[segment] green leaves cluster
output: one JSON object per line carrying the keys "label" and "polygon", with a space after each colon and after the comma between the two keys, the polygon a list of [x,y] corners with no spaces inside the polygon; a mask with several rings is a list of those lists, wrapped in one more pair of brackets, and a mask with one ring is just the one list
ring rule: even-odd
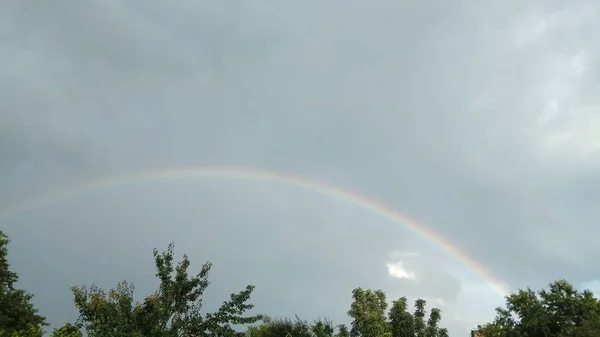
{"label": "green leaves cluster", "polygon": [[406,298],[404,297],[392,302],[391,308],[388,313],[388,304],[385,292],[378,290],[355,288],[352,293],[353,300],[348,314],[352,320],[349,331],[345,325],[334,326],[328,319],[317,319],[311,324],[297,317],[295,321],[286,318],[272,319],[267,318],[263,324],[249,327],[247,337],[386,337],[448,337],[447,329],[438,327],[441,319],[441,311],[434,307],[427,318],[426,300],[418,299],[415,303],[415,312],[409,312]]}
{"label": "green leaves cluster", "polygon": [[[157,290],[141,302],[134,300],[135,286],[124,280],[113,289],[106,291],[96,286],[75,286],[71,288],[79,315],[75,324],[68,323],[52,332],[50,337],[83,337],[83,331],[90,337],[280,337],[446,337],[447,331],[438,327],[441,316],[440,310],[434,308],[426,321],[425,300],[416,300],[414,313],[408,312],[406,297],[393,302],[388,314],[386,296],[381,290],[374,291],[357,288],[352,292],[353,302],[348,313],[353,320],[350,331],[345,325],[335,326],[326,318],[309,323],[296,317],[295,321],[285,318],[272,319],[261,315],[245,315],[254,306],[248,302],[255,287],[249,285],[241,291],[230,295],[230,299],[224,302],[216,312],[202,314],[202,298],[209,285],[208,276],[212,265],[208,262],[202,265],[198,274],[189,275],[190,262],[186,254],[179,262],[174,263],[174,245],[170,244],[165,252],[153,251],[157,277],[160,282]],[[10,268],[7,257],[9,239],[0,231],[0,337],[42,337],[47,324],[44,317],[39,315],[31,302],[32,295],[15,288],[18,277]],[[250,325],[245,333],[237,332],[233,326]]]}
{"label": "green leaves cluster", "polygon": [[18,275],[11,270],[8,260],[8,245],[10,242],[6,234],[0,231],[0,337],[38,337],[43,335],[43,327],[47,325],[45,317],[41,316],[31,302],[33,295],[28,293],[24,290],[15,288],[15,285],[18,281]]}
{"label": "green leaves cluster", "polygon": [[[239,333],[234,330],[233,325],[255,324],[263,319],[262,315],[244,315],[254,307],[249,302],[254,287],[249,285],[243,290],[230,296],[215,313],[202,314],[202,297],[209,284],[208,275],[212,265],[208,263],[203,264],[198,275],[189,275],[190,262],[186,254],[178,264],[174,263],[174,247],[171,243],[165,252],[154,251],[156,275],[160,282],[158,289],[141,303],[134,300],[134,285],[125,281],[119,283],[116,288],[106,291],[95,286],[72,287],[75,305],[79,312],[79,317],[75,325],[69,323],[51,333],[51,337],[83,337],[83,331],[90,337],[183,337],[202,336],[237,337]],[[44,317],[39,315],[31,302],[33,296],[14,287],[18,279],[17,274],[11,271],[7,258],[9,238],[0,231],[0,337],[42,337],[47,324]]]}
{"label": "green leaves cluster", "polygon": [[[410,312],[406,296],[392,301],[390,309],[384,291],[358,288],[352,291],[352,302],[348,314],[352,320],[349,330],[344,324],[336,326],[326,318],[309,323],[296,317],[295,321],[285,318],[272,319],[261,315],[245,315],[254,306],[248,302],[255,287],[249,285],[238,293],[233,293],[216,312],[202,314],[202,298],[209,285],[208,276],[212,266],[209,262],[202,265],[198,274],[189,275],[190,262],[186,254],[180,262],[174,263],[174,247],[171,243],[165,252],[153,251],[157,276],[160,282],[157,290],[141,302],[134,301],[134,285],[123,280],[113,289],[106,291],[95,286],[72,287],[75,305],[80,316],[74,325],[69,323],[51,332],[50,337],[83,337],[85,332],[88,337],[316,337],[448,337],[447,329],[439,327],[442,312],[437,308],[432,308],[428,316],[424,299],[414,301],[414,309]],[[487,337],[600,337],[600,300],[589,290],[579,291],[564,279],[550,283],[548,288],[537,291],[528,288],[507,296],[505,306],[496,309],[496,316],[492,322],[479,327],[479,335]],[[11,270],[8,260],[8,237],[0,230],[0,337],[42,337],[47,323],[30,301],[34,296],[17,287],[18,275]],[[233,326],[248,326],[245,333],[237,332]]]}
{"label": "green leaves cluster", "polygon": [[266,317],[264,323],[258,326],[249,326],[247,333],[247,337],[281,337],[285,336],[302,337],[348,337],[348,333],[347,329],[344,325],[334,326],[332,322],[326,318],[324,319],[317,319],[311,325],[308,321],[303,320],[296,316],[295,320],[293,321],[287,318],[278,318],[272,319]]}
{"label": "green leaves cluster", "polygon": [[193,277],[188,274],[190,262],[186,254],[175,266],[172,243],[165,252],[154,251],[157,278],[161,281],[156,292],[140,303],[134,301],[134,285],[123,281],[116,288],[106,292],[94,286],[88,287],[73,287],[72,289],[80,316],[77,323],[85,329],[89,337],[121,336],[146,337],[214,336],[225,337],[233,337],[238,334],[231,325],[256,323],[262,319],[262,315],[244,316],[245,312],[253,308],[252,304],[247,303],[254,288],[250,285],[240,292],[232,294],[229,300],[224,302],[216,312],[202,315],[202,297],[209,284],[208,275],[212,265],[208,263],[203,264],[199,273]]}
{"label": "green leaves cluster", "polygon": [[80,327],[68,323],[63,326],[63,327],[56,329],[52,332],[51,337],[83,337],[83,335],[80,329]]}
{"label": "green leaves cluster", "polygon": [[356,288],[353,292],[353,302],[348,313],[353,319],[349,337],[447,337],[448,333],[447,329],[438,327],[441,319],[441,310],[437,308],[433,308],[430,313],[429,318],[426,318],[426,301],[418,298],[415,302],[415,310],[411,313],[408,309],[408,301],[406,296],[392,302],[392,305],[386,317],[386,312],[388,306],[385,293],[380,290],[375,291]]}
{"label": "green leaves cluster", "polygon": [[590,290],[579,291],[572,285],[565,280],[557,280],[549,285],[547,290],[534,291],[529,288],[507,296],[505,307],[496,308],[496,316],[494,321],[479,327],[480,333],[486,337],[594,337],[600,336],[600,302]]}

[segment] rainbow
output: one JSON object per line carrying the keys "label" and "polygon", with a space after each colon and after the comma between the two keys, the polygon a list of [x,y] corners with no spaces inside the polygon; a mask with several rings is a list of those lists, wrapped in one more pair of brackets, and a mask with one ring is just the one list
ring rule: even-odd
{"label": "rainbow", "polygon": [[0,220],[40,206],[69,198],[83,191],[101,188],[107,188],[133,182],[158,180],[181,179],[197,177],[204,178],[222,178],[264,181],[278,183],[315,192],[361,208],[401,226],[425,240],[438,247],[486,282],[500,295],[506,296],[509,292],[503,281],[498,280],[479,263],[435,231],[420,223],[379,202],[339,187],[321,182],[281,172],[234,167],[202,166],[145,171],[115,178],[104,179],[93,182],[73,186],[15,204],[6,208],[0,209]]}

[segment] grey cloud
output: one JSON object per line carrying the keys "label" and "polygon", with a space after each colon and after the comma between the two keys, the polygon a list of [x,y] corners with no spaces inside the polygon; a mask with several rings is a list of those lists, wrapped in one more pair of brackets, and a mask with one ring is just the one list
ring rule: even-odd
{"label": "grey cloud", "polygon": [[[228,5],[195,1],[159,2],[91,2],[84,6],[60,1],[47,5],[13,0],[0,4],[0,155],[0,208],[37,193],[132,171],[203,164],[236,165],[276,169],[334,183],[381,201],[420,222],[466,252],[513,286],[542,285],[559,276],[582,282],[597,278],[598,271],[589,267],[594,249],[598,160],[590,145],[594,145],[598,88],[597,45],[590,36],[598,26],[591,14],[599,9],[594,1],[475,2],[466,0],[451,3],[428,1],[328,4],[314,2]],[[257,305],[284,314],[329,314],[342,321],[354,286],[383,287],[395,295],[442,297],[453,333],[463,333],[473,314],[493,305],[476,293],[473,276],[453,276],[454,262],[423,240],[371,214],[325,198],[267,184],[228,181],[191,183],[184,181],[122,186],[108,191],[89,191],[65,201],[0,220],[15,239],[15,263],[28,287],[38,290],[40,307],[49,313],[70,306],[66,282],[87,283],[94,279],[108,286],[124,275],[141,280],[151,276],[150,249],[166,245],[165,237],[179,242],[178,251],[215,261],[215,297],[247,282],[257,283]],[[389,277],[385,265],[390,251],[419,251],[413,268],[426,277],[418,285]],[[65,290],[60,301],[43,294],[40,278],[57,272],[51,288]],[[43,272],[27,266],[41,255],[49,261]],[[242,256],[214,243],[226,239],[246,254]],[[102,242],[114,242],[110,259],[97,252],[107,249]],[[131,249],[127,237],[139,237],[139,245]],[[75,313],[66,311],[52,320],[66,320]],[[70,262],[63,267],[51,266],[53,259]]]}

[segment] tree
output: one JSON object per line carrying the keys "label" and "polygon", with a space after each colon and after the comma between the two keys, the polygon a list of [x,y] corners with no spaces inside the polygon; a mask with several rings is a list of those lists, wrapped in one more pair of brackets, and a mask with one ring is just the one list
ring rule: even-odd
{"label": "tree", "polygon": [[50,337],[83,337],[83,335],[79,327],[73,325],[69,323],[66,323],[63,327],[55,329],[52,333]]}
{"label": "tree", "polygon": [[364,290],[360,287],[353,290],[352,294],[353,300],[348,314],[353,320],[351,324],[350,337],[381,337],[385,336],[389,329],[386,320],[386,310],[388,305],[386,301],[386,296],[384,292],[380,290],[375,291],[369,290]]}
{"label": "tree", "polygon": [[[185,253],[181,261],[174,263],[174,246],[171,242],[166,251],[153,250],[157,277],[159,281],[159,288],[140,302],[134,300],[135,286],[127,281],[119,282],[115,288],[106,291],[94,285],[71,288],[79,315],[75,324],[68,323],[52,332],[50,337],[81,337],[85,336],[94,337],[448,337],[448,330],[439,327],[442,312],[434,307],[427,318],[426,300],[416,299],[413,313],[408,311],[406,296],[394,301],[388,314],[385,292],[378,290],[355,288],[352,292],[352,302],[348,314],[352,320],[349,330],[344,324],[336,326],[326,318],[314,320],[312,324],[297,317],[295,321],[287,318],[271,319],[262,315],[245,315],[254,306],[248,303],[254,288],[251,284],[240,292],[231,294],[230,299],[224,302],[216,312],[201,314],[204,291],[209,287],[208,275],[212,265],[208,262],[203,264],[196,276],[189,276],[190,261]],[[548,292],[542,291],[537,294],[529,290],[509,298],[507,309],[498,309],[498,316],[495,321],[484,327],[485,331],[495,333],[485,337],[543,337],[536,332],[543,331],[545,337],[596,337],[600,327],[600,303],[588,292],[579,293],[566,283],[555,283]],[[43,337],[46,318],[39,316],[31,303],[32,295],[14,287],[19,278],[11,269],[7,259],[9,239],[0,230],[0,337]],[[234,330],[235,325],[250,325],[245,333]],[[513,318],[515,312],[523,313],[519,322]]]}
{"label": "tree", "polygon": [[195,276],[189,277],[188,272],[190,262],[186,254],[175,267],[173,253],[174,245],[170,244],[167,250],[161,253],[155,249],[153,253],[157,270],[156,275],[160,282],[159,288],[141,303],[134,303],[134,286],[126,281],[120,282],[116,288],[106,292],[93,285],[89,287],[72,287],[75,303],[80,315],[78,321],[90,337],[124,336],[158,337],[203,336],[237,337],[238,333],[233,329],[232,325],[245,324],[252,324],[261,320],[263,315],[244,316],[245,312],[253,308],[252,304],[247,303],[254,288],[251,284],[238,293],[231,294],[230,300],[224,302],[220,308],[214,313],[201,314],[202,297],[209,284],[208,275],[212,265],[208,262],[202,265],[201,271]]}
{"label": "tree", "polygon": [[600,317],[594,317],[585,320],[582,324],[565,329],[559,336],[562,337],[596,337],[600,335]]}
{"label": "tree", "polygon": [[393,337],[414,337],[413,316],[408,312],[407,307],[407,297],[402,297],[398,300],[393,301],[389,314],[389,318],[391,331]]}
{"label": "tree", "polygon": [[47,325],[45,317],[39,315],[37,310],[31,302],[33,295],[28,293],[24,290],[15,288],[15,285],[18,281],[18,275],[10,269],[10,265],[8,261],[8,244],[11,242],[6,234],[0,231],[0,337],[16,336],[25,337],[35,337],[43,335],[43,327]]}
{"label": "tree", "polygon": [[447,337],[448,333],[447,329],[438,327],[441,319],[441,310],[437,308],[433,308],[427,321],[425,321],[426,313],[426,301],[418,298],[415,302],[415,310],[412,315],[408,310],[406,297],[401,297],[400,299],[392,302],[392,306],[389,313],[389,321],[392,337]]}
{"label": "tree", "polygon": [[282,337],[286,336],[301,337],[314,337],[313,328],[306,320],[303,320],[296,316],[294,321],[288,318],[270,318],[265,320],[262,325],[250,327],[248,333],[249,337]]}
{"label": "tree", "polygon": [[564,337],[592,335],[596,336],[600,335],[600,302],[590,290],[579,291],[565,280],[558,280],[548,285],[549,289],[535,292],[529,288],[507,296],[505,308],[500,307],[495,310],[497,314],[494,321],[479,327],[480,332],[487,337]]}
{"label": "tree", "polygon": [[39,337],[43,336],[44,332],[43,328],[39,326],[29,325],[27,328],[16,331],[9,332],[3,329],[0,329],[0,336],[7,337]]}
{"label": "tree", "polygon": [[[257,326],[250,326],[247,331],[246,336],[249,337],[310,337],[348,337],[348,333],[347,328],[343,325],[334,326],[332,322],[327,318],[317,319],[311,324],[306,320],[300,319],[297,315],[294,320],[287,318],[266,318],[263,323]],[[336,334],[336,327],[339,332]]]}
{"label": "tree", "polygon": [[413,315],[413,324],[415,335],[417,337],[425,337],[426,325],[425,321],[426,311],[426,301],[422,299],[417,299],[415,302],[415,311]]}
{"label": "tree", "polygon": [[311,327],[312,332],[313,332],[315,337],[334,337],[335,331],[335,327],[330,320],[326,318],[322,319],[318,318],[320,319],[315,320],[312,326]]}
{"label": "tree", "polygon": [[437,308],[432,308],[429,318],[427,322],[427,326],[425,332],[425,337],[448,337],[448,330],[445,328],[440,328],[439,323],[441,320],[441,310]]}
{"label": "tree", "polygon": [[343,324],[337,326],[338,330],[337,334],[335,334],[335,337],[349,337],[349,332],[347,326]]}

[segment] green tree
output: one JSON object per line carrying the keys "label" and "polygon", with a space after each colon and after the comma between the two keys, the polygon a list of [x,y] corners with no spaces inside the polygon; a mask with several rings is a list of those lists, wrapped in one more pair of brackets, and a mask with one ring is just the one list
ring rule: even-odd
{"label": "green tree", "polygon": [[440,328],[438,331],[437,336],[440,337],[449,337],[449,333],[447,328]]}
{"label": "green tree", "polygon": [[359,287],[353,290],[352,294],[353,300],[348,315],[353,319],[351,324],[350,337],[384,337],[389,330],[386,320],[386,310],[388,305],[386,301],[386,296],[384,292],[380,290],[374,291],[369,289],[365,290]]}
{"label": "green tree", "polygon": [[559,336],[562,337],[596,337],[600,336],[600,317],[597,316],[592,318],[586,319],[582,324],[565,329]]}
{"label": "green tree", "polygon": [[300,337],[315,337],[311,325],[305,320],[303,320],[296,316],[294,321],[288,318],[274,318],[265,319],[261,325],[257,326],[253,326],[248,329],[247,335],[253,337],[283,337],[287,336]]}
{"label": "green tree", "polygon": [[426,311],[426,301],[422,299],[417,299],[415,302],[415,311],[413,315],[413,324],[415,332],[415,337],[425,337],[426,325],[425,321]]}
{"label": "green tree", "polygon": [[487,337],[566,337],[591,335],[600,336],[600,302],[589,290],[579,291],[565,280],[558,280],[548,285],[549,289],[544,289],[536,292],[529,288],[521,290],[506,297],[505,308],[500,307],[496,309],[497,315],[492,322],[479,327],[480,332]]}
{"label": "green tree", "polygon": [[0,336],[7,337],[39,337],[43,336],[44,332],[43,328],[39,326],[29,325],[29,326],[23,329],[16,331],[9,332],[5,330],[1,329],[0,330]]}
{"label": "green tree", "polygon": [[425,337],[445,337],[449,335],[447,329],[438,327],[441,320],[441,310],[438,308],[431,308],[430,314],[425,331]]}
{"label": "green tree", "polygon": [[321,319],[316,319],[311,327],[312,332],[313,332],[315,337],[334,337],[335,331],[335,327],[329,319],[325,318]]}
{"label": "green tree", "polygon": [[35,337],[43,335],[43,327],[47,325],[45,317],[39,315],[37,310],[31,302],[33,295],[28,293],[24,290],[15,288],[15,285],[18,281],[18,275],[10,269],[10,265],[8,261],[8,244],[11,242],[6,234],[0,231],[0,337],[16,336],[29,337]]}
{"label": "green tree", "polygon": [[407,301],[407,297],[403,297],[398,300],[392,302],[392,306],[388,316],[392,337],[447,337],[448,333],[447,329],[438,327],[441,319],[441,310],[437,308],[433,308],[430,313],[429,318],[425,322],[426,312],[426,301],[418,298],[415,302],[415,311],[411,314],[408,310]]}
{"label": "green tree", "polygon": [[79,327],[73,325],[69,323],[68,323],[63,326],[64,327],[54,329],[50,337],[83,337],[83,335]]}
{"label": "green tree", "polygon": [[[255,326],[250,326],[246,333],[247,337],[330,337],[348,337],[348,333],[347,328],[343,325],[334,326],[332,322],[327,318],[317,319],[311,324],[304,320],[296,316],[294,321],[288,318],[265,318],[262,324]],[[336,327],[339,332],[336,334]]]}
{"label": "green tree", "polygon": [[95,286],[72,287],[75,303],[80,315],[78,321],[90,337],[133,337],[165,337],[202,336],[237,337],[238,333],[233,329],[232,325],[256,323],[262,319],[262,315],[244,316],[245,312],[253,308],[252,304],[247,303],[254,288],[251,284],[238,293],[231,294],[230,300],[224,302],[220,308],[214,313],[201,314],[203,294],[209,285],[208,275],[212,265],[208,263],[203,264],[200,272],[195,276],[189,276],[188,271],[190,262],[186,254],[177,265],[174,265],[174,245],[170,244],[167,250],[161,253],[154,249],[156,275],[160,282],[159,288],[141,303],[134,303],[134,286],[124,280],[116,288],[106,292]]}
{"label": "green tree", "polygon": [[389,319],[391,331],[393,337],[413,337],[415,336],[413,324],[413,316],[408,312],[407,301],[407,297],[402,297],[398,300],[393,301],[389,314]]}
{"label": "green tree", "polygon": [[337,328],[338,332],[334,335],[337,337],[349,337],[350,335],[347,326],[343,324],[341,324],[337,326]]}

